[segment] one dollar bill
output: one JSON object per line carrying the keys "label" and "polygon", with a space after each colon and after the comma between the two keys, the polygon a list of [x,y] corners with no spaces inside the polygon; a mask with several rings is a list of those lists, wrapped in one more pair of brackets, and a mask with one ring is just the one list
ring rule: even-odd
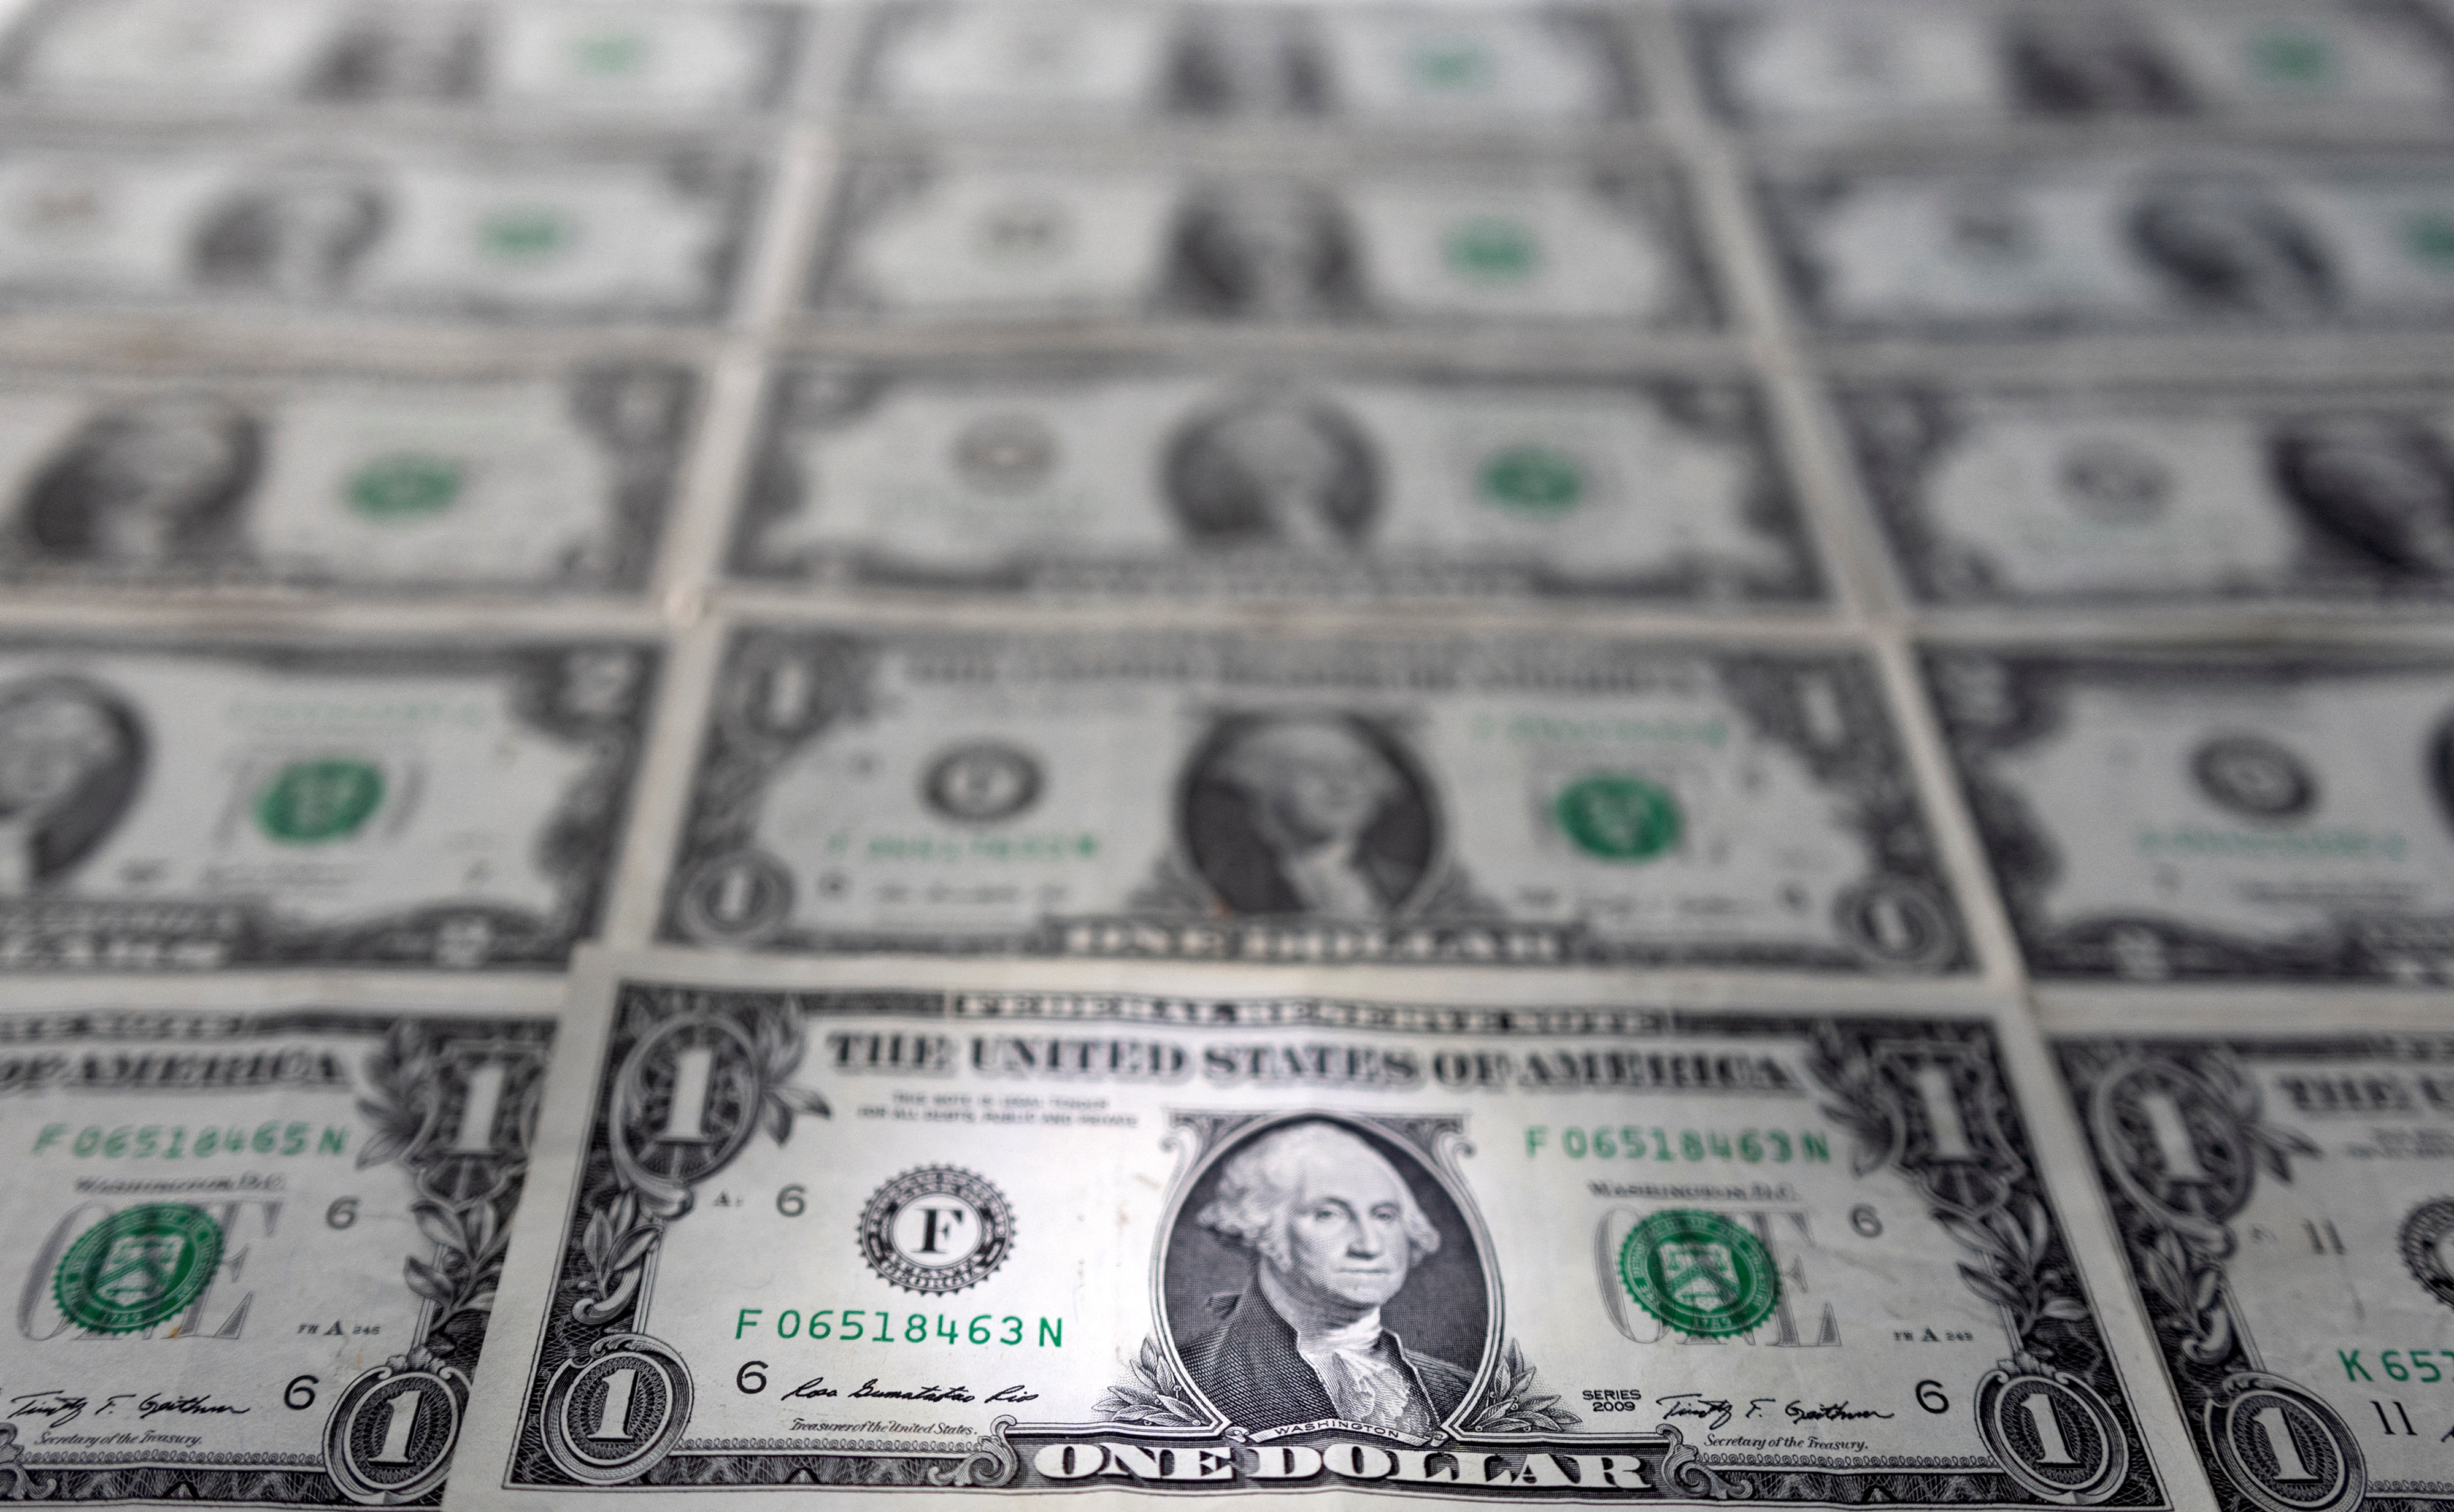
{"label": "one dollar bill", "polygon": [[654,642],[610,637],[592,640],[157,640],[0,637],[0,970],[214,970],[245,965],[558,970],[601,915],[662,653]]}
{"label": "one dollar bill", "polygon": [[459,1002],[423,1006],[292,993],[258,982],[240,994],[19,991],[0,1018],[0,1139],[11,1175],[0,1198],[0,1276],[10,1310],[0,1336],[0,1499],[20,1502],[210,1503],[275,1509],[434,1503],[464,1430],[555,1027],[551,1012]]}
{"label": "one dollar bill", "polygon": [[686,367],[609,362],[556,371],[456,376],[321,372],[125,374],[76,371],[0,375],[0,579],[50,587],[342,587],[412,593],[525,590],[608,591],[643,589],[670,506],[695,407],[696,376]]}
{"label": "one dollar bill", "polygon": [[2433,384],[2257,385],[1943,381],[1939,375],[1911,382],[1850,383],[1838,394],[1863,481],[1913,591],[1926,602],[1955,605],[2170,605],[2250,600],[2442,601],[2454,578],[2454,396]]}
{"label": "one dollar bill", "polygon": [[713,691],[661,926],[667,939],[770,952],[884,951],[1381,963],[1689,964],[1848,973],[1964,971],[1973,956],[1872,663],[1857,652],[1792,646],[1519,639],[1270,639],[1169,634],[1047,635],[851,632],[754,625],[733,630]]}
{"label": "one dollar bill", "polygon": [[1237,994],[1161,978],[1136,991],[801,986],[788,972],[728,977],[703,959],[594,958],[556,1065],[486,1372],[449,1504],[473,1512],[612,1499],[705,1506],[731,1496],[1027,1495],[1417,1493],[1472,1501],[2176,1505],[2151,1426],[2114,1360],[2146,1346],[2126,1315],[2100,1312],[2087,1278],[2111,1260],[2089,1207],[2053,1192],[2044,1169],[2077,1165],[2032,1034],[2016,1016],[1653,1011],[1519,1002],[1491,1009]]}
{"label": "one dollar bill", "polygon": [[2172,651],[2091,645],[1934,647],[1926,667],[1980,832],[2034,976],[2062,981],[2444,982],[2454,974],[2454,671],[2442,656],[2310,653],[2287,657],[2255,647]]}
{"label": "one dollar bill", "polygon": [[231,138],[181,145],[51,145],[46,140],[12,141],[0,159],[0,307],[17,310],[191,310],[254,317],[342,314],[404,318],[648,322],[712,319],[723,311],[753,206],[753,171],[718,150],[491,150],[473,143],[405,145]]}
{"label": "one dollar bill", "polygon": [[2431,1509],[2449,1500],[2440,1465],[2454,1409],[2454,1203],[2443,1173],[2454,1147],[2454,1050],[2442,1005],[2400,1012],[2376,1007],[2263,1026],[2243,1018],[2218,1025],[2173,1013],[2059,1013],[2052,1021],[2055,1052],[2091,1146],[2136,1293],[2150,1323],[2200,1463],[2225,1505],[2337,1512],[2397,1503]]}
{"label": "one dollar bill", "polygon": [[1795,600],[1814,596],[1820,580],[1757,391],[1731,379],[1667,377],[1478,379],[1434,369],[1289,371],[1113,362],[981,361],[804,365],[776,376],[766,438],[735,541],[734,572],[752,581],[1152,596],[1402,595],[1689,600]]}
{"label": "one dollar bill", "polygon": [[513,6],[462,7],[418,3],[353,4],[344,0],[70,0],[33,6],[5,38],[9,62],[0,100],[134,117],[170,112],[216,113],[297,108],[398,107],[681,116],[756,109],[778,95],[792,70],[800,16],[793,6],[722,3],[660,8],[629,0],[555,0]]}
{"label": "one dollar bill", "polygon": [[1603,322],[1626,329],[1695,328],[1711,322],[1716,308],[1692,239],[1682,189],[1664,168],[1640,163],[1500,167],[1465,161],[1354,171],[1230,171],[1081,156],[985,156],[944,152],[860,154],[840,174],[811,299],[826,320],[891,328],[976,322],[1027,326],[1076,321],[1324,325]]}
{"label": "one dollar bill", "polygon": [[1840,8],[1750,4],[1695,6],[1687,12],[1713,95],[1725,113],[1746,124],[1800,131],[1976,123],[2224,119],[2305,125],[2353,115],[2400,116],[2424,129],[2454,96],[2454,54],[2444,17],[2411,0],[2357,0],[2321,7],[2274,3],[2030,6],[1894,0]]}
{"label": "one dollar bill", "polygon": [[2438,154],[2296,154],[2175,151],[2160,154],[2025,156],[1969,165],[1849,163],[1773,177],[1765,191],[1770,230],[1809,323],[1834,334],[1929,336],[2436,326],[2454,318],[2454,177]]}

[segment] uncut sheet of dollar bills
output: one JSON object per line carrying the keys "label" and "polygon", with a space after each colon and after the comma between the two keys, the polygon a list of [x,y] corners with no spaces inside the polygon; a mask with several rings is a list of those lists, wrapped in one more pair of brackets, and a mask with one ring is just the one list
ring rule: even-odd
{"label": "uncut sheet of dollar bills", "polygon": [[1793,1506],[2211,1512],[2454,1512],[2454,0],[0,0],[0,1502],[459,1512],[1119,1512],[1221,1498],[1260,1509]]}

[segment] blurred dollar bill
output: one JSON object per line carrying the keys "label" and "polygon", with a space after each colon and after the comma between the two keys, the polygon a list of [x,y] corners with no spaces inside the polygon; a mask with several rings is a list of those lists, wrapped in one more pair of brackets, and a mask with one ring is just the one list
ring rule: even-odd
{"label": "blurred dollar bill", "polygon": [[2454,58],[2445,17],[2415,0],[2359,0],[2324,6],[2270,3],[2126,5],[2026,5],[1897,0],[1836,7],[1706,2],[1685,11],[1712,97],[1726,115],[1747,124],[1804,130],[1983,121],[2003,124],[2070,120],[2236,118],[2266,124],[2316,123],[2346,114],[2392,114],[2425,128],[2454,101]]}
{"label": "blurred dollar bill", "polygon": [[2332,156],[2175,151],[2157,155],[2089,154],[1985,160],[1971,166],[1843,165],[1774,177],[1766,189],[1770,232],[1790,273],[1794,292],[1813,325],[1831,333],[1914,336],[2194,330],[2437,326],[2454,317],[2454,174],[2440,152]]}
{"label": "blurred dollar bill", "polygon": [[1437,370],[1261,371],[1119,362],[974,360],[805,366],[781,373],[734,558],[734,573],[755,580],[1180,595],[1437,594],[1796,600],[1815,595],[1819,578],[1756,392],[1732,380],[1461,377]]}
{"label": "blurred dollar bill", "polygon": [[994,159],[943,153],[857,155],[840,176],[812,296],[818,313],[835,321],[903,324],[1107,320],[1240,321],[1297,324],[1518,321],[1669,328],[1707,324],[1714,310],[1678,183],[1663,168],[1412,162],[1339,171],[1230,171],[1087,158]]}
{"label": "blurred dollar bill", "polygon": [[666,938],[773,952],[896,951],[1378,962],[1677,963],[1849,973],[1964,971],[1972,958],[1872,663],[1857,652],[1797,647],[1452,638],[1270,640],[1150,633],[1043,636],[749,628],[734,631],[714,685],[662,925]]}
{"label": "blurred dollar bill", "polygon": [[1115,122],[1172,116],[1200,122],[1319,121],[1414,128],[1598,124],[1634,111],[1637,95],[1624,35],[1611,12],[1596,6],[1483,9],[1433,4],[1294,7],[1244,4],[996,3],[992,0],[896,0],[876,12],[857,88],[862,105],[945,120],[998,118],[1019,124]]}
{"label": "blurred dollar bill", "polygon": [[2454,1304],[2454,1199],[2445,1195],[2444,1159],[2454,1151],[2454,1039],[2444,1033],[2444,1010],[2343,1009],[2282,1027],[2149,1015],[2127,1003],[2121,1012],[2057,1016],[2054,1048],[2087,1134],[2139,1300],[2161,1344],[2166,1375],[2192,1427],[2197,1457],[2220,1497],[2232,1504],[2337,1511],[2433,1489],[2454,1359],[2445,1349],[2445,1310]]}
{"label": "blurred dollar bill", "polygon": [[700,150],[558,151],[434,139],[400,147],[245,136],[74,147],[51,136],[14,139],[0,157],[0,307],[22,311],[191,308],[249,318],[339,313],[435,318],[621,321],[709,320],[722,312],[754,204],[752,174],[742,162]]}
{"label": "blurred dollar bill", "polygon": [[1931,649],[1927,670],[1976,820],[2034,976],[2055,980],[2433,981],[2454,975],[2454,669],[2439,658],[2252,649],[2161,652],[2037,647]]}
{"label": "blurred dollar bill", "polygon": [[1514,1503],[1835,1498],[2172,1507],[2143,1423],[2114,1360],[2148,1348],[2130,1318],[2101,1318],[2080,1280],[2114,1262],[2092,1205],[2059,1189],[2080,1167],[2032,1035],[2016,1013],[1653,1011],[1516,1002],[1484,1008],[1237,994],[1162,975],[1135,992],[945,987],[821,986],[784,971],[727,979],[716,962],[614,958],[582,979],[553,1079],[453,1505],[487,1511],[621,1496],[655,1507],[912,1484],[935,1496],[1267,1493],[1341,1502],[1361,1491]]}
{"label": "blurred dollar bill", "polygon": [[482,589],[642,589],[672,497],[696,382],[689,369],[656,364],[604,364],[539,373],[429,378],[362,371],[131,376],[56,370],[0,375],[0,491],[10,527],[0,536],[0,579],[50,586],[351,586],[426,594]]}
{"label": "blurred dollar bill", "polygon": [[5,36],[8,63],[0,101],[141,116],[168,111],[267,111],[292,107],[405,106],[658,115],[754,110],[775,100],[787,83],[802,14],[795,6],[758,4],[648,5],[633,0],[536,0],[515,5],[356,3],[352,0],[60,0],[28,6]]}
{"label": "blurred dollar bill", "polygon": [[0,1199],[0,1245],[17,1322],[0,1341],[10,1397],[0,1434],[0,1487],[24,1502],[205,1500],[234,1506],[329,1508],[431,1497],[450,1470],[529,1158],[529,1141],[554,1029],[552,1013],[468,1000],[407,1007],[368,995],[308,994],[256,980],[241,995],[112,986],[107,994],[13,988],[0,1025],[0,1133],[12,1171]]}
{"label": "blurred dollar bill", "polygon": [[0,639],[0,968],[61,970],[317,966],[560,968],[574,941],[593,935],[606,894],[661,653],[644,640],[442,642],[396,635],[354,646],[329,636],[241,643],[166,636],[158,642],[14,635]]}
{"label": "blurred dollar bill", "polygon": [[2435,385],[2057,384],[1924,378],[1911,383],[1850,383],[1839,395],[1864,483],[1913,590],[1927,602],[1953,604],[2176,604],[2287,597],[2369,603],[2393,598],[2438,602],[2454,583],[2454,399]]}

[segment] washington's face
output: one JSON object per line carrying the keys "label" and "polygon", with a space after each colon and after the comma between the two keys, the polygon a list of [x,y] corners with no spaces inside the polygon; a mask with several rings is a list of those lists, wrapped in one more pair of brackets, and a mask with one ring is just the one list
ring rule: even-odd
{"label": "washington's face", "polygon": [[1273,778],[1264,799],[1278,829],[1292,838],[1311,845],[1354,837],[1372,822],[1384,801],[1390,786],[1390,774],[1378,755],[1338,730],[1321,726],[1284,726],[1256,737],[1267,740]]}
{"label": "washington's face", "polygon": [[1283,1219],[1291,1280],[1306,1290],[1362,1307],[1383,1304],[1402,1288],[1410,1267],[1410,1252],[1403,1225],[1405,1193],[1398,1177],[1386,1165],[1358,1154],[1351,1158],[1317,1153],[1307,1164],[1299,1189]]}
{"label": "washington's face", "polygon": [[1278,511],[1314,506],[1330,493],[1341,460],[1331,443],[1301,413],[1274,406],[1239,415],[1220,429],[1217,439]]}
{"label": "washington's face", "polygon": [[231,445],[221,428],[199,415],[149,417],[134,420],[111,437],[96,469],[103,490],[94,524],[108,554],[124,557],[151,557],[164,553],[182,515],[231,466]]}
{"label": "washington's face", "polygon": [[83,700],[64,696],[45,699],[22,706],[0,720],[0,812],[43,811],[71,796],[93,768],[110,756],[116,745],[100,714]]}
{"label": "washington's face", "polygon": [[2436,565],[2454,561],[2454,490],[2429,459],[2386,434],[2371,432],[2348,432],[2330,437],[2312,449],[2304,463],[2313,490],[2331,505],[2356,513],[2366,522],[2388,530],[2408,554]]}

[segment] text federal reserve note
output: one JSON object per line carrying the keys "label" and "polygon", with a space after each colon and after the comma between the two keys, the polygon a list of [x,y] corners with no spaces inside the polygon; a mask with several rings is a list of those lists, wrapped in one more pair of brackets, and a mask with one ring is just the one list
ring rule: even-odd
{"label": "text federal reserve note", "polygon": [[1853,651],[1807,647],[1528,639],[1254,639],[1166,634],[1038,636],[752,627],[734,631],[715,684],[661,925],[666,939],[771,952],[895,951],[1339,962],[1642,963],[1925,975],[1970,969],[1973,958],[1871,660]]}
{"label": "text federal reserve note", "polygon": [[2033,975],[2050,979],[2149,982],[2183,978],[2424,983],[2454,978],[2454,668],[2442,659],[2308,654],[2286,658],[2266,648],[2161,653],[2098,647],[1933,647],[1926,673],[1980,831]]}
{"label": "text federal reserve note", "polygon": [[266,1508],[435,1504],[468,1414],[471,1384],[500,1274],[554,1028],[551,1014],[469,1005],[407,1008],[258,990],[245,1006],[199,1003],[195,995],[16,994],[0,1017],[0,1137],[10,1177],[0,1192],[0,1267],[10,1312],[0,1337],[0,1499],[18,1504],[194,1502]]}
{"label": "text federal reserve note", "polygon": [[244,965],[560,969],[574,942],[593,933],[605,897],[661,655],[653,643],[630,639],[336,642],[332,638],[241,642],[0,637],[0,970],[217,969]]}
{"label": "text federal reserve note", "polygon": [[2352,116],[2397,116],[2424,131],[2454,97],[2454,49],[2443,15],[2413,0],[2358,0],[2320,7],[2258,0],[2243,4],[2030,5],[1890,0],[1840,8],[1707,2],[1687,12],[1713,96],[1726,114],[1750,125],[1808,130],[2055,121],[2236,117],[2247,123],[2309,125]]}
{"label": "text federal reserve note", "polygon": [[2017,1017],[1464,1006],[1206,994],[1184,979],[1139,993],[793,988],[774,971],[744,989],[689,960],[595,957],[561,1054],[453,1507],[477,1512],[647,1495],[649,1507],[783,1495],[1167,1492],[1408,1493],[1486,1502],[2173,1506],[2140,1419],[2166,1411],[2151,1373],[2142,1401],[2114,1360],[2146,1348],[2129,1314],[2103,1317],[2089,1293],[2107,1243],[2042,1171],[2077,1163],[2032,1037]]}
{"label": "text federal reserve note", "polygon": [[877,10],[858,87],[863,106],[951,120],[1118,122],[1169,117],[1211,125],[1307,121],[1349,127],[1460,128],[1598,125],[1635,109],[1633,71],[1623,34],[1606,10],[1579,6],[1504,10],[1429,5],[1304,7],[1063,3],[1011,5],[967,0],[899,0]]}
{"label": "text federal reserve note", "polygon": [[644,587],[671,500],[695,403],[693,372],[665,364],[603,364],[555,372],[442,378],[356,372],[126,375],[70,372],[0,375],[0,579],[49,586],[348,587],[432,593],[520,590],[611,591]]}
{"label": "text federal reserve note", "polygon": [[1178,596],[1405,595],[1794,600],[1815,596],[1820,581],[1756,390],[1729,378],[1471,378],[1436,370],[1216,370],[1137,363],[982,362],[788,368],[774,382],[766,441],[736,538],[734,572],[750,580]]}
{"label": "text federal reserve note", "polygon": [[13,139],[0,156],[0,307],[16,311],[191,309],[257,318],[300,314],[609,322],[710,320],[723,312],[754,202],[752,171],[739,160],[704,149],[562,151],[461,143],[393,147],[372,139],[277,142],[239,137],[111,148]]}
{"label": "text federal reserve note", "polygon": [[2454,1498],[2442,1470],[2454,1401],[2454,1188],[2445,1164],[2454,1149],[2454,1047],[2442,1005],[2389,1016],[2374,1009],[2263,1031],[2123,1007],[2119,1014],[2056,1014],[2054,1050],[2090,1142],[2134,1282],[2202,1464],[2223,1503],[2259,1512],[2348,1512],[2357,1506],[2439,1508]]}
{"label": "text federal reserve note", "polygon": [[839,179],[811,299],[827,320],[892,326],[979,321],[1026,324],[1086,320],[1309,324],[1569,322],[1648,329],[1702,327],[1715,311],[1677,179],[1657,164],[1382,166],[1374,171],[1232,171],[1051,155],[1042,160],[882,153],[853,158]]}
{"label": "text federal reserve note", "polygon": [[1915,595],[1936,604],[2148,605],[2273,599],[2442,601],[2454,583],[2454,396],[2433,385],[2232,386],[1995,382],[1937,377],[1844,385],[1838,397],[1864,485]]}
{"label": "text federal reserve note", "polygon": [[792,67],[799,17],[793,6],[757,4],[647,5],[634,0],[553,0],[511,6],[448,6],[418,3],[354,4],[345,0],[67,0],[33,6],[4,40],[10,60],[0,102],[110,112],[121,117],[355,106],[683,115],[757,108],[778,95]]}
{"label": "text federal reserve note", "polygon": [[2039,155],[1967,164],[1842,164],[1775,176],[1765,191],[1768,229],[1789,272],[1794,295],[1812,326],[1834,335],[1943,336],[2444,325],[2454,314],[2454,177],[2441,154],[2294,154],[2174,151],[2161,155]]}

